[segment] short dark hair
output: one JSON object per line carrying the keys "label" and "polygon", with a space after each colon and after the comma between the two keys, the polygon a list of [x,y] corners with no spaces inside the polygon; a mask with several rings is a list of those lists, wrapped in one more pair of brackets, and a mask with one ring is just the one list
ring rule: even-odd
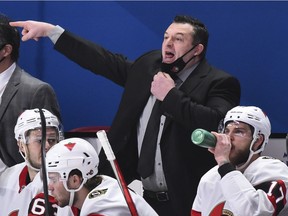
{"label": "short dark hair", "polygon": [[17,61],[19,57],[20,39],[20,35],[17,29],[17,28],[10,26],[9,23],[11,20],[5,15],[1,13],[0,14],[0,48],[2,49],[5,45],[9,44],[11,45],[13,49],[11,54],[11,58],[13,61]]}
{"label": "short dark hair", "polygon": [[[94,175],[94,176],[88,179],[87,180],[85,184],[84,182],[84,187],[88,189],[88,191],[91,191],[96,187],[102,182],[102,177],[97,175]],[[69,177],[74,175],[78,175],[79,177],[83,179],[82,173],[81,171],[77,169],[73,169],[69,174]]]}
{"label": "short dark hair", "polygon": [[204,47],[204,49],[202,53],[201,52],[201,57],[204,57],[206,54],[208,44],[209,34],[208,30],[204,24],[204,23],[197,19],[190,16],[184,15],[178,15],[174,17],[173,23],[180,23],[184,24],[187,23],[192,25],[194,29],[193,36],[192,34],[193,40],[193,44],[191,45],[196,45],[201,43]]}

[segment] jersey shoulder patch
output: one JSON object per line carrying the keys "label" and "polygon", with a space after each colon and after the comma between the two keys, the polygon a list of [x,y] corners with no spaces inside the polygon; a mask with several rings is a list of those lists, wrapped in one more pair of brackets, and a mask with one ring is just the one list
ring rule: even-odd
{"label": "jersey shoulder patch", "polygon": [[93,190],[89,193],[88,198],[91,199],[98,197],[105,194],[106,193],[108,189],[102,189],[100,190]]}
{"label": "jersey shoulder patch", "polygon": [[274,157],[268,156],[262,156],[262,159],[276,159]]}

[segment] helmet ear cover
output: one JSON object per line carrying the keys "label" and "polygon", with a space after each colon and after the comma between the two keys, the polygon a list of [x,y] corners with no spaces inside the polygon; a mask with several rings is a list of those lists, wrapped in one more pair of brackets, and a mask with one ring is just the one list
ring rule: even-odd
{"label": "helmet ear cover", "polygon": [[[250,147],[252,148],[252,151],[255,151],[255,152],[260,150],[261,149],[263,148],[261,147],[265,148],[264,141],[264,136],[263,134],[259,134],[255,140],[254,145],[254,146]],[[257,148],[254,150],[253,149],[253,147],[256,148],[254,147],[255,145],[256,144],[257,144]],[[263,151],[262,149],[261,153]]]}
{"label": "helmet ear cover", "polygon": [[[88,181],[86,180],[84,180],[82,176],[82,172],[80,170],[76,169],[72,170],[71,170],[66,179],[65,177],[65,180],[60,177],[60,180],[63,181],[63,184],[66,190],[71,192],[73,191],[75,192],[81,189],[83,185]],[[71,185],[71,179],[73,183],[73,186],[77,179],[78,183],[79,181],[79,185],[75,188]],[[68,183],[69,181],[70,183]],[[60,176],[60,173],[59,174]]]}

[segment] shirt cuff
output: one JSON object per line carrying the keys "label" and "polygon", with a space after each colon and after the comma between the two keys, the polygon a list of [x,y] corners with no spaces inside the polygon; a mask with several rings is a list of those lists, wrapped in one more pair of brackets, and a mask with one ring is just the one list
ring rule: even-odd
{"label": "shirt cuff", "polygon": [[235,167],[233,164],[229,163],[226,163],[222,165],[218,168],[218,172],[220,175],[222,179],[227,173],[228,173],[237,169]]}
{"label": "shirt cuff", "polygon": [[55,44],[61,35],[65,30],[61,27],[58,25],[56,25],[48,34],[48,36],[53,43],[54,44]]}

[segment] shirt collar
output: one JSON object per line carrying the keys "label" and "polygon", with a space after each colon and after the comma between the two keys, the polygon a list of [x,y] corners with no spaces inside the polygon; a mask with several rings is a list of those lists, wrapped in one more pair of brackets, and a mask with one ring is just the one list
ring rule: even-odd
{"label": "shirt collar", "polygon": [[16,63],[14,62],[10,67],[1,73],[0,74],[0,90],[1,88],[1,87],[5,86],[11,77],[16,67]]}
{"label": "shirt collar", "polygon": [[195,64],[188,68],[181,71],[177,74],[178,78],[183,82],[185,82],[185,81],[188,77],[195,69],[199,64],[199,62]]}

